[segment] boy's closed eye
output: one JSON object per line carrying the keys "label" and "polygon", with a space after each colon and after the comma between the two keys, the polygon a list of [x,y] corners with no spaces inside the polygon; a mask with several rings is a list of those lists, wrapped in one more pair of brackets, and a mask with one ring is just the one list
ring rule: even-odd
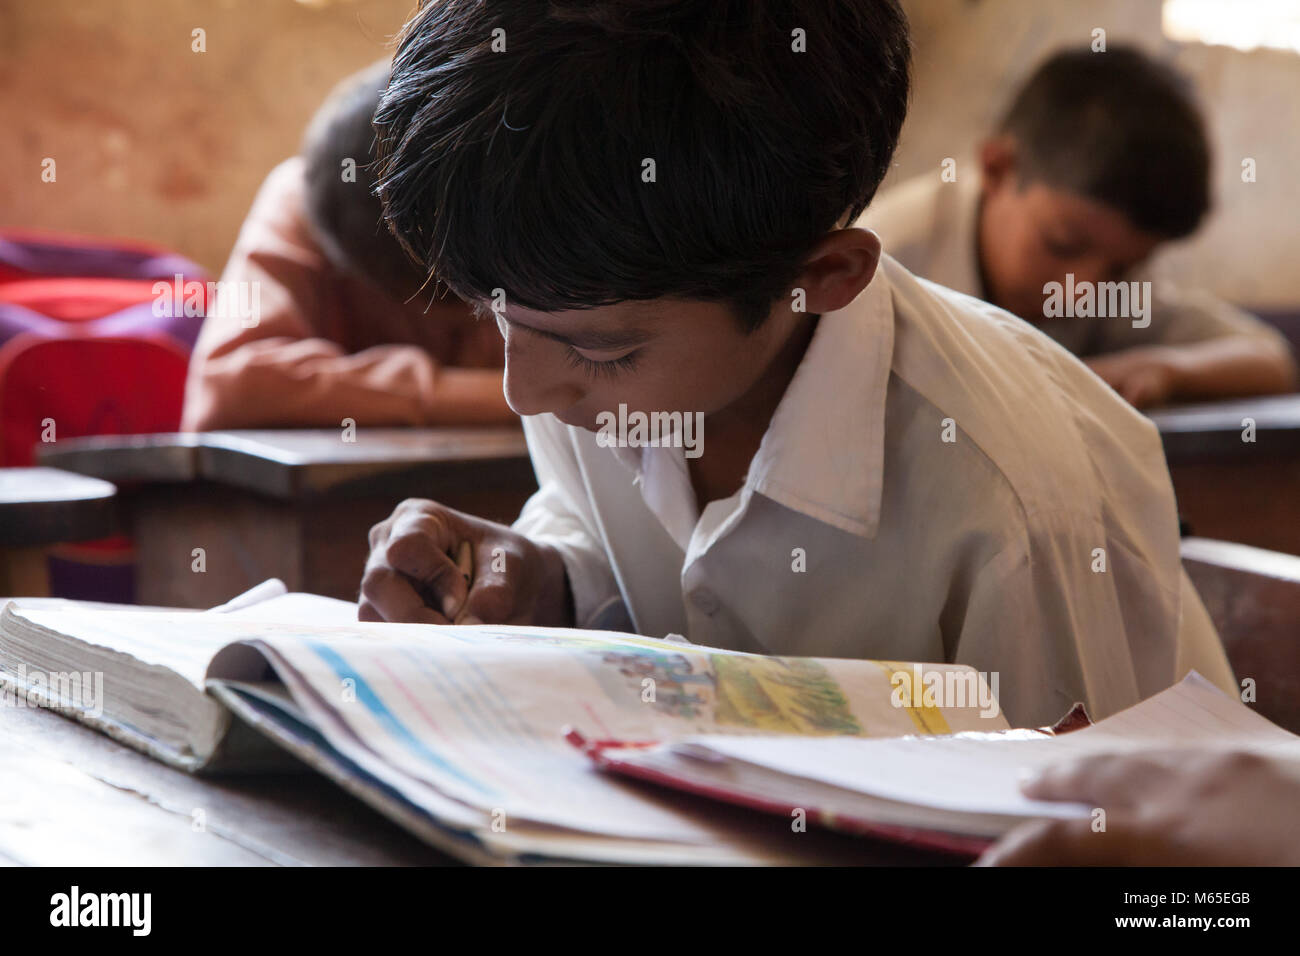
{"label": "boy's closed eye", "polygon": [[562,347],[565,360],[572,367],[580,369],[592,378],[601,377],[613,378],[621,373],[634,370],[644,347],[642,343],[649,338],[649,334],[640,330],[631,330],[618,333],[587,330],[564,335],[518,322],[498,314],[498,323],[503,326],[503,334],[507,330],[550,341]]}
{"label": "boy's closed eye", "polygon": [[635,349],[621,353],[596,353],[568,346],[566,356],[570,365],[583,371],[593,378],[600,377],[614,378],[621,373],[635,370],[640,349]]}
{"label": "boy's closed eye", "polygon": [[1070,258],[1082,255],[1088,251],[1088,244],[1073,237],[1056,235],[1044,232],[1042,236],[1044,248],[1052,255],[1059,258]]}

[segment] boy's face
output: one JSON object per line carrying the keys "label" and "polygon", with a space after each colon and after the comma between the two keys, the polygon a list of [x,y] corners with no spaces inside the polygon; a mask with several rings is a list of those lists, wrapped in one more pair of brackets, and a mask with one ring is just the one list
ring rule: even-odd
{"label": "boy's face", "polygon": [[[512,409],[522,416],[551,413],[566,424],[597,431],[600,412],[617,412],[621,403],[631,411],[701,413],[707,417],[728,409],[745,417],[755,397],[774,381],[764,373],[799,359],[789,349],[807,340],[795,333],[810,328],[811,317],[846,307],[874,277],[880,254],[880,239],[871,232],[856,228],[837,228],[811,251],[793,286],[804,291],[805,310],[795,313],[788,298],[777,301],[762,325],[747,332],[727,304],[665,298],[642,301],[626,301],[587,310],[540,312],[507,304],[494,315],[505,341],[505,396]],[[492,311],[489,302],[479,302],[480,310]]]}
{"label": "boy's face", "polygon": [[1066,273],[1073,273],[1075,283],[1119,281],[1146,260],[1163,239],[1138,229],[1119,211],[1077,194],[1054,189],[1040,182],[1021,183],[1013,167],[992,171],[985,165],[977,238],[986,296],[995,304],[1033,323],[1043,322],[1044,284],[1065,281]]}
{"label": "boy's face", "polygon": [[592,309],[545,313],[509,305],[495,317],[506,344],[505,395],[510,407],[522,416],[551,413],[566,424],[597,431],[597,416],[625,404],[629,411],[703,413],[707,416],[726,408],[751,390],[789,336],[798,317],[787,306],[778,307],[758,329],[747,334],[726,304],[696,301],[659,299],[622,302]]}

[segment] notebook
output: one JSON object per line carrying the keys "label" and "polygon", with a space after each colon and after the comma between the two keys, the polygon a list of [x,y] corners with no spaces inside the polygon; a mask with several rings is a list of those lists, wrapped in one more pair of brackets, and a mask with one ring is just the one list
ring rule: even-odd
{"label": "notebook", "polygon": [[602,773],[564,738],[568,727],[585,727],[594,739],[652,741],[725,731],[726,735],[877,736],[1006,730],[1008,725],[979,674],[957,665],[924,665],[925,671],[970,687],[969,699],[951,708],[895,691],[920,665],[854,660],[767,657],[621,633],[520,627],[440,627],[356,622],[353,604],[289,593],[275,582],[211,612],[7,605],[0,614],[0,682],[29,701],[52,707],[176,767],[196,772],[253,771],[294,761],[321,772],[428,842],[472,862],[807,863],[815,841],[790,839],[782,822],[731,811]]}
{"label": "notebook", "polygon": [[1023,773],[1087,755],[1186,747],[1245,748],[1300,760],[1300,738],[1273,724],[1193,671],[1179,684],[1088,727],[1057,735],[1020,731],[868,739],[841,737],[800,738],[707,734],[654,744],[588,740],[577,730],[569,738],[605,771],[643,780],[839,830],[876,836],[974,856],[1013,827],[1033,819],[1089,817],[1092,806],[1032,800],[1020,793],[1019,782]]}

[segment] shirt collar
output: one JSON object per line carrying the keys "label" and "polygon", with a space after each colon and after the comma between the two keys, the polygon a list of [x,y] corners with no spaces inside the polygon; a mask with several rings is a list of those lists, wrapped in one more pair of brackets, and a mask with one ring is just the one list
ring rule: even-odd
{"label": "shirt collar", "polygon": [[[740,501],[755,492],[796,511],[853,534],[871,538],[878,528],[883,482],[885,403],[893,353],[894,314],[887,268],[902,268],[885,255],[871,283],[845,308],[821,315],[807,350],[775,412],[749,470]],[[649,506],[679,543],[688,540],[698,517],[683,455],[680,448],[614,447],[609,449],[633,474]]]}
{"label": "shirt collar", "polygon": [[750,469],[747,484],[774,501],[850,533],[872,538],[878,527],[883,484],[885,405],[893,354],[894,316],[888,269],[899,267],[884,255],[871,283],[845,308],[821,316],[808,349],[774,415]]}

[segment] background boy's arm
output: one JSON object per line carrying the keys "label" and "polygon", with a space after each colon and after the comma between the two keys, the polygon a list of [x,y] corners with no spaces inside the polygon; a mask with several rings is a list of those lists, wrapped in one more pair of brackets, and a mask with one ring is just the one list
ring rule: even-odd
{"label": "background boy's arm", "polygon": [[345,417],[362,426],[399,425],[503,425],[517,420],[503,398],[500,370],[440,367],[416,345],[378,346],[350,355],[327,339],[276,337],[248,341],[210,356],[196,352],[187,381],[183,425],[184,430],[208,430],[275,426],[338,427]]}
{"label": "background boy's arm", "polygon": [[1276,330],[1252,316],[1205,293],[1177,293],[1160,282],[1153,285],[1150,326],[1142,330],[1123,320],[1103,320],[1096,353],[1084,359],[1087,365],[1132,404],[1141,408],[1169,401],[1203,399],[1284,392],[1296,388],[1296,364],[1285,338]]}

